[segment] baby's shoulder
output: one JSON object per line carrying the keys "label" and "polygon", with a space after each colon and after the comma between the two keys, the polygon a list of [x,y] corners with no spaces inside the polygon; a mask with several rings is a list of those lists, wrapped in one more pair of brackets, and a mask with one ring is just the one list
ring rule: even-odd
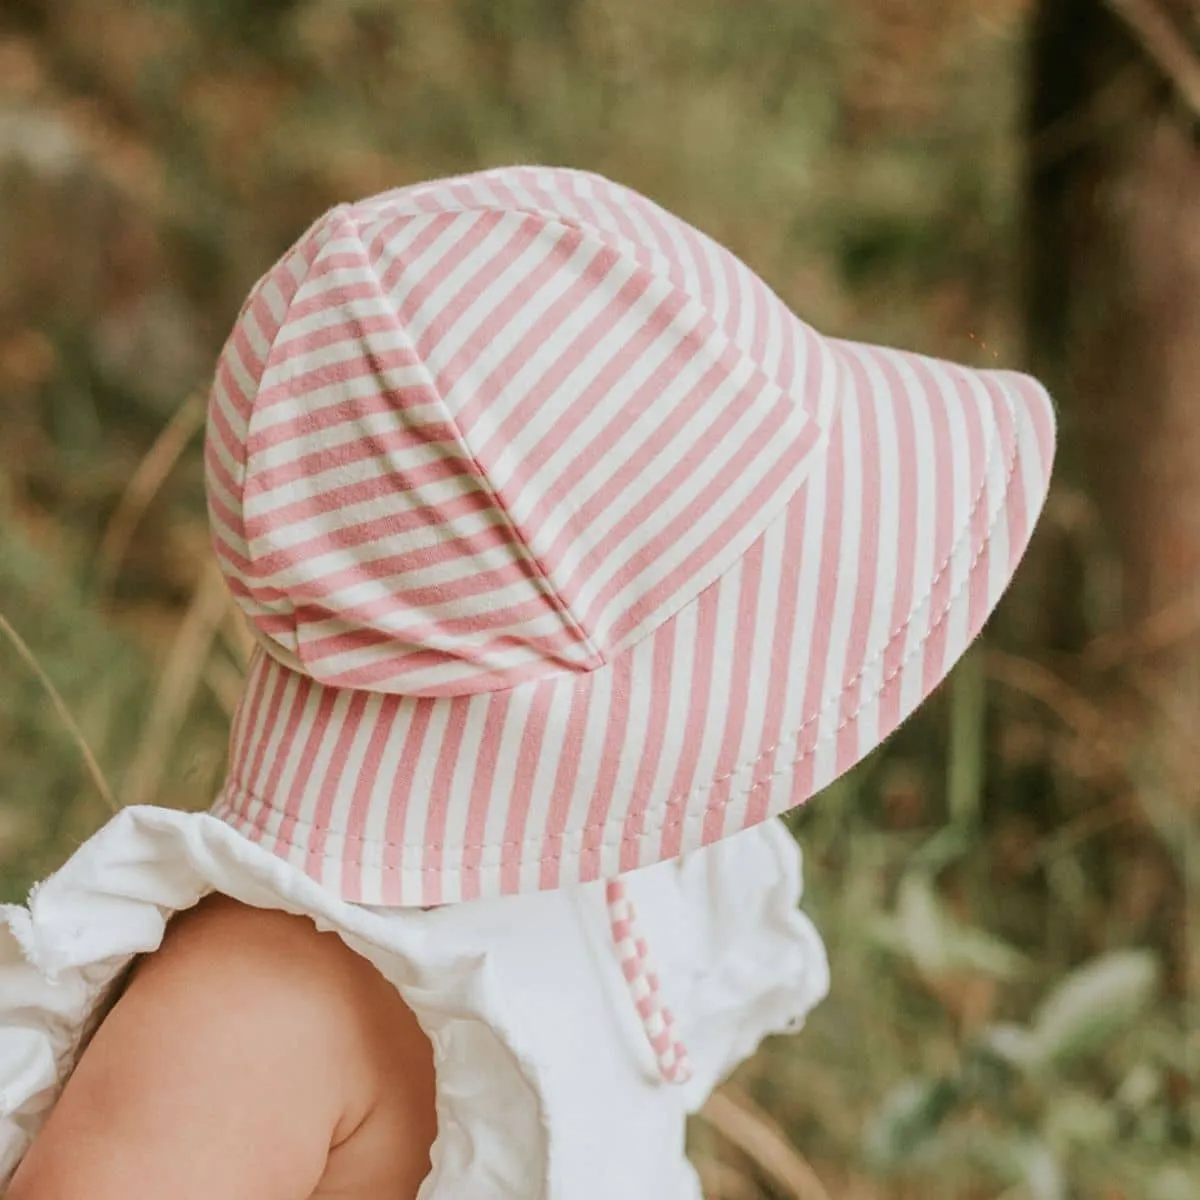
{"label": "baby's shoulder", "polygon": [[328,1094],[324,1118],[330,1127],[329,1156],[314,1200],[327,1196],[361,1197],[414,1195],[428,1168],[428,1150],[436,1130],[431,1046],[397,991],[369,961],[348,947],[335,933],[319,931],[308,917],[247,906],[216,894],[177,920],[164,947],[168,953],[148,960],[147,969],[189,970],[180,960],[194,955],[195,974],[212,979],[215,992],[229,998],[229,1020],[245,1022],[244,1050],[270,1043],[273,1056],[309,1056],[309,1078]]}
{"label": "baby's shoulder", "polygon": [[[120,998],[101,1024],[14,1183],[16,1197],[70,1193],[72,1171],[89,1180],[89,1195],[165,1194],[190,1197],[198,1180],[205,1180],[203,1195],[223,1194],[348,1196],[404,1195],[405,1171],[413,1178],[412,1195],[427,1169],[433,1117],[431,1048],[395,988],[336,935],[318,931],[308,917],[254,908],[215,894],[170,921],[160,949],[138,961]],[[121,1176],[97,1192],[95,1170],[114,1170]],[[130,1154],[113,1153],[128,1142]]]}

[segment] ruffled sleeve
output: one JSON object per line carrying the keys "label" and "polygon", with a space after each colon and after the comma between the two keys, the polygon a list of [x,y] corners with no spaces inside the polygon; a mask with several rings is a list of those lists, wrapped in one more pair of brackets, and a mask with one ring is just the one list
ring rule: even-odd
{"label": "ruffled sleeve", "polygon": [[547,1161],[547,1141],[534,1068],[494,1019],[502,1004],[486,946],[454,931],[464,923],[451,913],[369,909],[339,900],[290,864],[245,839],[213,816],[136,805],[121,811],[32,893],[27,905],[0,907],[0,1195],[47,1117],[126,967],[136,955],[159,947],[169,918],[216,890],[249,904],[308,915],[319,929],[337,932],[350,947],[370,960],[399,990],[434,1045],[438,1134],[431,1152],[433,1170],[420,1191],[421,1200],[485,1194],[498,1200],[521,1200]]}
{"label": "ruffled sleeve", "polygon": [[[73,949],[85,938],[86,925],[68,920],[44,919],[36,891],[28,907],[8,905],[0,907],[0,1190],[6,1184],[53,1105],[116,982],[138,949],[116,940],[96,945],[90,961],[79,963]],[[159,919],[159,938],[166,919]]]}
{"label": "ruffled sleeve", "polygon": [[710,1088],[756,1051],[765,1036],[799,1030],[810,1012],[829,992],[830,972],[825,945],[809,917],[799,907],[802,896],[802,856],[798,845],[781,820],[772,819],[713,845],[681,863],[681,887],[703,949],[690,991],[691,1035],[701,1047]]}

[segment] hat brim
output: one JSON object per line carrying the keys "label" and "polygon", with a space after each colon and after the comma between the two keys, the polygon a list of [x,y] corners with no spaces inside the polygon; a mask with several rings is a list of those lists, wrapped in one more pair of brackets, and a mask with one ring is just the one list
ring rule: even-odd
{"label": "hat brim", "polygon": [[213,810],[253,840],[265,843],[346,899],[376,904],[425,905],[555,887],[612,875],[678,856],[801,804],[861,760],[935,689],[983,626],[1012,577],[1045,500],[1054,452],[1055,420],[1048,394],[1034,379],[1014,372],[972,369],[897,350],[827,339],[841,368],[841,396],[825,453],[787,505],[733,568],[636,646],[594,671],[556,675],[498,692],[439,698],[388,696],[326,688],[258,653],[235,727],[230,776]]}

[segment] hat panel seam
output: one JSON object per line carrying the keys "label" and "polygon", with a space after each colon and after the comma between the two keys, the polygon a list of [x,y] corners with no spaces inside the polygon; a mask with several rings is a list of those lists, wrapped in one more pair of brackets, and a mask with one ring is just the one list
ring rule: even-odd
{"label": "hat panel seam", "polygon": [[[446,211],[459,212],[495,212],[525,216],[540,220],[546,225],[555,225],[574,231],[607,249],[630,255],[635,261],[637,270],[645,272],[658,282],[664,283],[676,294],[682,295],[689,303],[698,303],[694,297],[655,265],[646,263],[634,251],[638,245],[622,233],[554,211],[523,205],[494,204],[481,201],[469,204],[463,203]],[[731,348],[750,365],[752,373],[767,385],[796,402],[793,388],[786,389],[755,362],[753,355],[704,309],[712,325],[711,334],[720,339],[723,345]],[[820,339],[821,335],[797,317],[777,295],[764,282],[764,286],[789,319],[800,325],[812,339]],[[362,235],[362,221],[351,205],[347,207],[346,217]],[[689,226],[699,236],[704,237],[716,247],[735,258],[732,253],[694,227]],[[810,413],[810,419],[818,420],[821,409],[815,406]],[[664,256],[660,251],[655,251],[655,263]],[[371,214],[376,221],[379,214]]]}
{"label": "hat panel seam", "polygon": [[[595,665],[584,669],[593,670],[607,662],[603,653],[595,644],[588,631],[582,627],[553,582],[547,574],[542,563],[495,488],[437,385],[425,361],[417,355],[417,366],[431,397],[435,399],[453,430],[457,441],[473,469],[478,481],[491,499],[492,506],[501,517],[543,584],[551,604],[564,624],[575,632],[591,655]],[[350,219],[361,239],[362,229],[356,215],[351,215]],[[412,346],[412,341],[403,322],[399,322],[407,342]],[[494,206],[482,207],[478,211],[498,211]],[[388,295],[380,288],[380,298],[388,302]],[[541,214],[522,212],[526,216]],[[492,691],[511,690],[503,687]],[[513,209],[506,209],[502,211],[521,211]]]}
{"label": "hat panel seam", "polygon": [[[353,206],[343,205],[328,211],[315,225],[314,238],[321,239],[311,260],[286,301],[287,308],[265,354],[263,369],[258,380],[259,385],[269,369],[276,346],[288,323],[288,317],[315,266],[320,262],[327,245],[340,229],[350,232],[360,247],[363,263],[368,266],[380,301],[391,311],[391,300],[375,272],[376,263],[368,248],[363,220]],[[476,479],[491,499],[492,506],[499,514],[548,591],[551,605],[563,621],[579,633],[593,656],[603,663],[603,659],[584,630],[580,629],[518,529],[496,495],[491,483],[434,383],[425,363],[418,360],[416,366],[423,380],[422,387],[444,412],[447,422],[454,430],[456,440]],[[387,225],[388,217],[376,212],[370,214],[369,228]],[[253,409],[243,445],[243,473],[247,471],[246,443],[250,440]],[[296,605],[291,602],[293,631],[298,653],[299,632],[294,619]],[[269,640],[268,651],[274,653],[277,634],[263,635]],[[308,675],[303,659],[298,659],[299,667],[283,664]],[[399,328],[410,345],[411,341],[404,323],[398,321]],[[251,590],[256,593],[259,589],[257,579],[250,577]],[[283,649],[293,652],[286,644]]]}
{"label": "hat panel seam", "polygon": [[[491,481],[468,438],[437,388],[425,362],[419,363],[431,394],[436,397],[454,428],[459,441],[504,520],[534,564],[563,616],[583,639],[597,661],[585,671],[596,670],[633,648],[625,645],[611,659],[596,645],[591,633],[578,620]],[[687,304],[697,304],[696,300],[667,275],[650,266],[629,251],[630,240],[619,234],[541,208],[482,203],[460,205],[452,211],[515,213],[542,221],[544,226],[555,226],[576,232],[599,247],[630,255],[635,262],[634,274],[643,273],[669,290],[669,295],[682,297]],[[814,396],[812,408],[797,401],[794,388],[785,389],[755,362],[750,352],[730,335],[705,309],[702,313],[709,323],[705,339],[716,339],[715,359],[730,350],[739,363],[748,365],[750,378],[769,395],[772,391],[790,402],[804,419],[805,428],[811,422],[817,426],[818,438],[811,453],[818,454],[837,418],[837,381],[830,384],[836,396],[828,407],[832,414],[827,428],[819,422],[824,409]],[[635,644],[654,634],[708,588],[714,586],[738,564],[740,555],[700,592],[687,598]],[[753,540],[760,538],[773,523],[781,517],[792,497],[803,485],[807,472],[784,499]],[[819,335],[784,308],[787,316],[805,328],[809,339],[821,340]],[[359,216],[351,210],[347,216],[361,235],[362,229]],[[830,371],[841,374],[835,354],[829,353]],[[810,355],[817,357],[820,347],[805,347]],[[496,688],[497,693],[511,688]]]}

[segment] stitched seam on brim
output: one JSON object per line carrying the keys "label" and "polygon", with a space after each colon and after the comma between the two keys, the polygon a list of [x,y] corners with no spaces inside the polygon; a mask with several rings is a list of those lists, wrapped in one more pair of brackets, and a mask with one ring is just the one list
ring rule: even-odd
{"label": "stitched seam on brim", "polygon": [[[973,582],[983,556],[1007,510],[1007,503],[1021,458],[1021,436],[1016,424],[1016,405],[1005,392],[1004,401],[1014,410],[1014,433],[1011,457],[1007,461],[1005,480],[997,510],[980,541],[962,583],[951,593],[940,613],[897,666],[841,722],[777,771],[748,781],[746,785],[702,809],[689,810],[685,801],[755,764],[787,742],[796,740],[812,723],[841,702],[849,691],[858,685],[869,666],[880,659],[908,629],[913,618],[931,594],[936,582],[950,565],[964,535],[960,531],[944,564],[933,578],[929,591],[912,609],[906,622],[890,636],[882,651],[825,704],[775,747],[736,768],[731,773],[695,786],[682,796],[659,802],[663,808],[684,802],[683,811],[676,816],[663,815],[660,820],[647,820],[638,839],[657,835],[699,821],[707,814],[720,811],[780,775],[793,772],[800,763],[811,757],[880,697],[892,681],[897,678],[947,620],[954,607]],[[339,840],[344,848],[351,842],[405,851],[489,851],[493,853],[545,844],[545,834],[495,843],[459,842],[448,844],[394,842],[335,832],[310,822],[278,814],[296,830],[320,830],[327,837]],[[580,850],[589,834],[601,831],[601,840],[587,845],[589,852],[618,846],[627,840],[625,814],[598,825],[588,825],[570,833],[570,841],[578,840]],[[251,821],[237,817],[238,823],[268,834],[267,817],[279,811],[231,779],[221,793],[255,801],[260,810]],[[978,505],[987,494],[987,482],[996,455],[988,456],[979,495],[963,524],[968,534]],[[490,864],[479,863],[469,867],[442,865],[436,872],[445,876],[482,869]],[[401,873],[428,874],[431,869],[424,865],[401,865],[388,868]],[[539,856],[530,862],[552,863],[561,861],[568,852]],[[367,865],[362,858],[348,859],[345,853],[321,857]],[[620,835],[606,841],[603,835],[611,827],[619,827]],[[569,838],[565,831],[555,837],[565,843]],[[294,847],[297,839],[291,838],[287,844]]]}

